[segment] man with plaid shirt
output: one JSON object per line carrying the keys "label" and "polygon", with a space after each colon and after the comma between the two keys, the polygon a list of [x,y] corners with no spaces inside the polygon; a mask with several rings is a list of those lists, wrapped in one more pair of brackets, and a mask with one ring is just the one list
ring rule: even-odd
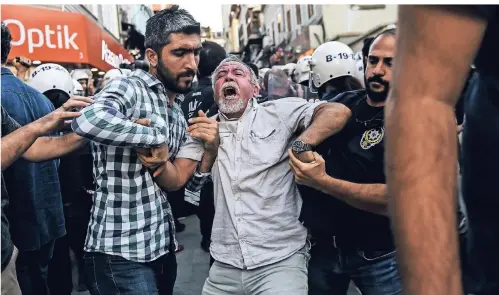
{"label": "man with plaid shirt", "polygon": [[[164,192],[155,182],[152,170],[166,162],[174,160],[189,136],[186,131],[187,125],[180,107],[184,94],[190,91],[199,60],[200,42],[200,26],[188,12],[174,6],[155,15],[148,20],[146,30],[146,56],[150,65],[150,72],[137,70],[128,77],[121,77],[111,81],[94,99],[94,104],[84,109],[81,116],[72,123],[73,131],[93,141],[94,170],[97,186],[85,246],[85,268],[87,284],[91,294],[172,294],[176,277],[175,230],[171,209]],[[183,156],[200,162],[199,156],[190,156],[185,151]],[[197,163],[193,160],[188,168],[193,174]],[[140,158],[150,159],[145,166],[141,163]]]}

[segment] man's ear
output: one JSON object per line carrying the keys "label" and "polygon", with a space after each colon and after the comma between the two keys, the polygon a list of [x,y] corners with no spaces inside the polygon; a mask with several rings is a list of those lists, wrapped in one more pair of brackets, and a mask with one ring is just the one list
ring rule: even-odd
{"label": "man's ear", "polygon": [[254,93],[253,91],[254,95],[253,97],[257,97],[259,94],[259,87],[256,85],[254,85]]}
{"label": "man's ear", "polygon": [[150,67],[155,68],[157,67],[159,61],[159,57],[157,53],[152,49],[151,48],[147,48],[145,52],[146,58],[149,63]]}

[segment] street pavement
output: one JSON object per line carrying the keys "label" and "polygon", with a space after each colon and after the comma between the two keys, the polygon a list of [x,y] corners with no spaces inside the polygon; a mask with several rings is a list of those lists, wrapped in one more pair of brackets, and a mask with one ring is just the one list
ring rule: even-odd
{"label": "street pavement", "polygon": [[[177,259],[178,267],[177,278],[174,290],[174,295],[201,295],[202,288],[209,271],[209,254],[203,251],[200,246],[201,236],[199,226],[199,219],[194,215],[181,220],[182,223],[186,224],[186,228],[184,232],[177,234],[177,239],[180,245],[185,246],[185,250],[177,254]],[[359,294],[352,283],[347,295],[361,295]],[[80,292],[74,291],[71,295],[89,295],[89,292]],[[76,269],[73,270],[74,276],[76,279]]]}

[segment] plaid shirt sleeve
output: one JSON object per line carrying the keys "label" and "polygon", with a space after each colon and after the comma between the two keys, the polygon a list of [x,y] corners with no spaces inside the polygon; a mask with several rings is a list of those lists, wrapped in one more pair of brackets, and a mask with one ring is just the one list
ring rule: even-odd
{"label": "plaid shirt sleeve", "polygon": [[159,146],[166,142],[169,134],[168,123],[163,127],[154,127],[152,117],[151,122],[152,127],[148,127],[137,124],[129,119],[127,113],[133,111],[137,106],[137,96],[135,90],[135,86],[132,82],[125,78],[111,80],[99,94],[94,97],[94,103],[82,110],[82,115],[72,122],[72,128],[74,132],[81,136],[96,142],[106,145],[125,147],[136,147],[147,148]]}
{"label": "plaid shirt sleeve", "polygon": [[199,169],[200,165],[198,165],[198,167],[195,172],[193,176],[187,184],[186,183],[185,189],[192,192],[197,192],[201,190],[205,183],[207,183],[211,178],[211,174],[209,173],[203,173],[199,172]]}

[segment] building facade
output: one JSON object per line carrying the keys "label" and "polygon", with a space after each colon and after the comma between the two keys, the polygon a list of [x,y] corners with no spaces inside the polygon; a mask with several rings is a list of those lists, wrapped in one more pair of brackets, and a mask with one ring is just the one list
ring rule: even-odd
{"label": "building facade", "polygon": [[245,61],[256,63],[260,67],[268,67],[274,65],[281,65],[291,62],[295,62],[305,55],[311,55],[314,49],[324,42],[336,40],[343,42],[352,47],[355,52],[362,48],[364,38],[377,34],[382,30],[396,23],[397,5],[330,5],[296,4],[294,5],[226,5],[222,8],[224,19],[224,36],[227,41],[226,48],[243,57]]}

